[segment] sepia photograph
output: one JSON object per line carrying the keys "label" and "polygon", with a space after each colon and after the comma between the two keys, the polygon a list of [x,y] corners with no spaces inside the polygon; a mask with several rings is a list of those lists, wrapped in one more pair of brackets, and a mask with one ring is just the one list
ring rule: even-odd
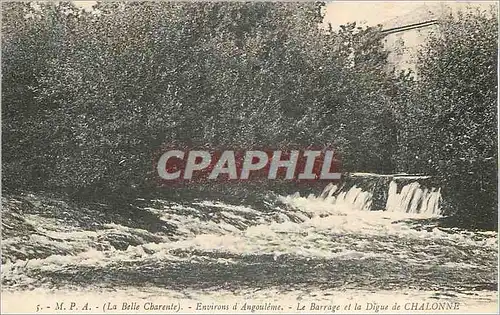
{"label": "sepia photograph", "polygon": [[1,1],[1,314],[498,314],[498,50],[498,1],[201,1]]}

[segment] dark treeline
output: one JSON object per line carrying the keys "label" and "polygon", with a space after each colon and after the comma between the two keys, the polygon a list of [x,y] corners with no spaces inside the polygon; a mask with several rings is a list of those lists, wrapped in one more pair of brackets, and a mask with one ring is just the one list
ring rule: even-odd
{"label": "dark treeline", "polygon": [[26,3],[3,3],[2,46],[2,182],[4,189],[63,192],[88,198],[109,194],[125,197],[138,196],[155,190],[153,155],[164,143],[206,147],[232,147],[333,146],[341,154],[344,171],[388,173],[396,172],[421,173],[437,176],[442,180],[448,211],[480,226],[497,225],[497,20],[488,12],[474,12],[441,21],[439,30],[419,52],[417,77],[391,70],[380,27],[359,27],[353,23],[336,30],[320,28],[322,3],[232,3],[130,2],[125,3],[99,3],[93,12],[80,11],[69,3],[47,4],[35,8]]}

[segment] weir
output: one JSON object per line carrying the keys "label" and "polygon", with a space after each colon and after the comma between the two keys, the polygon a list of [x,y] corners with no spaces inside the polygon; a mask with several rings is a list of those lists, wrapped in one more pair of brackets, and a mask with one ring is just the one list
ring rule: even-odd
{"label": "weir", "polygon": [[401,212],[415,214],[424,214],[432,216],[437,216],[441,215],[441,209],[440,205],[441,197],[441,190],[431,176],[399,174],[389,175],[383,175],[367,173],[351,173],[344,176],[342,181],[336,185],[331,183],[325,187],[320,197],[337,205],[346,206],[354,210],[361,211],[383,210],[393,212]]}

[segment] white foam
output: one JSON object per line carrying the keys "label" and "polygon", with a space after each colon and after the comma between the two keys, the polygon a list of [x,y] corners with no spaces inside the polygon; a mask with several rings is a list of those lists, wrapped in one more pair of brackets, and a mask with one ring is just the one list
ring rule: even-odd
{"label": "white foam", "polygon": [[[160,208],[148,208],[160,215],[162,220],[177,226],[178,237],[158,236],[160,243],[146,243],[146,236],[151,236],[151,232],[115,224],[105,225],[105,229],[94,231],[85,231],[61,224],[57,221],[33,215],[26,218],[42,233],[31,235],[29,241],[34,246],[50,246],[71,252],[71,255],[54,255],[44,258],[10,261],[2,265],[2,278],[9,280],[9,287],[15,288],[22,285],[39,286],[39,282],[27,276],[29,270],[37,270],[57,272],[71,266],[91,266],[104,268],[112,264],[120,264],[124,262],[135,262],[142,263],[187,261],[194,264],[203,263],[233,264],[239,262],[235,259],[209,255],[214,252],[236,254],[241,256],[254,255],[273,255],[277,260],[282,254],[308,259],[357,260],[374,259],[391,261],[395,258],[405,260],[407,264],[439,264],[445,268],[472,269],[482,267],[471,253],[470,261],[458,262],[449,260],[446,253],[459,251],[465,246],[469,246],[471,251],[490,251],[497,254],[498,236],[497,232],[479,232],[452,230],[447,232],[437,228],[418,230],[412,228],[402,220],[429,218],[429,213],[393,211],[363,211],[363,207],[353,207],[361,194],[357,188],[353,191],[357,198],[343,196],[344,202],[340,202],[333,196],[334,186],[330,185],[320,197],[293,195],[279,198],[287,207],[275,209],[272,214],[266,214],[256,209],[209,201],[194,203],[188,206],[159,201]],[[140,245],[130,246],[125,250],[115,250],[111,245],[98,250],[98,244],[107,244],[105,238],[113,233],[139,239]],[[197,206],[210,206],[218,208],[218,222],[211,220],[203,220],[198,217],[204,209]],[[23,239],[16,237],[3,240],[2,249],[11,249]],[[302,222],[291,222],[291,216],[300,218]],[[235,226],[234,222],[242,224],[244,228]],[[442,249],[431,255],[433,249]],[[29,246],[17,250],[30,250]],[[367,200],[362,198],[358,206]],[[179,251],[189,253],[181,256]],[[496,261],[496,257],[491,257],[491,261]],[[405,245],[412,242],[412,246]]]}

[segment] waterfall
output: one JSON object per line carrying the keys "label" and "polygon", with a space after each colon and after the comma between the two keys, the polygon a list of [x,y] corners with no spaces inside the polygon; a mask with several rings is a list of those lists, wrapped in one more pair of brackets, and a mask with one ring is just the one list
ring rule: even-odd
{"label": "waterfall", "polygon": [[441,215],[441,210],[439,206],[439,201],[441,197],[440,189],[431,188],[430,190],[427,188],[422,188],[418,182],[414,182],[403,187],[400,193],[397,193],[397,185],[395,181],[390,181],[386,209],[387,211],[396,212],[418,213],[432,215]]}
{"label": "waterfall", "polygon": [[428,176],[406,175],[389,175],[367,174],[351,174],[345,178],[339,186],[332,184],[327,185],[319,197],[333,203],[337,206],[346,207],[356,211],[384,210],[391,212],[400,212],[414,214],[423,214],[431,216],[437,216],[441,215],[440,201],[441,199],[441,189],[432,186],[432,182]]}

